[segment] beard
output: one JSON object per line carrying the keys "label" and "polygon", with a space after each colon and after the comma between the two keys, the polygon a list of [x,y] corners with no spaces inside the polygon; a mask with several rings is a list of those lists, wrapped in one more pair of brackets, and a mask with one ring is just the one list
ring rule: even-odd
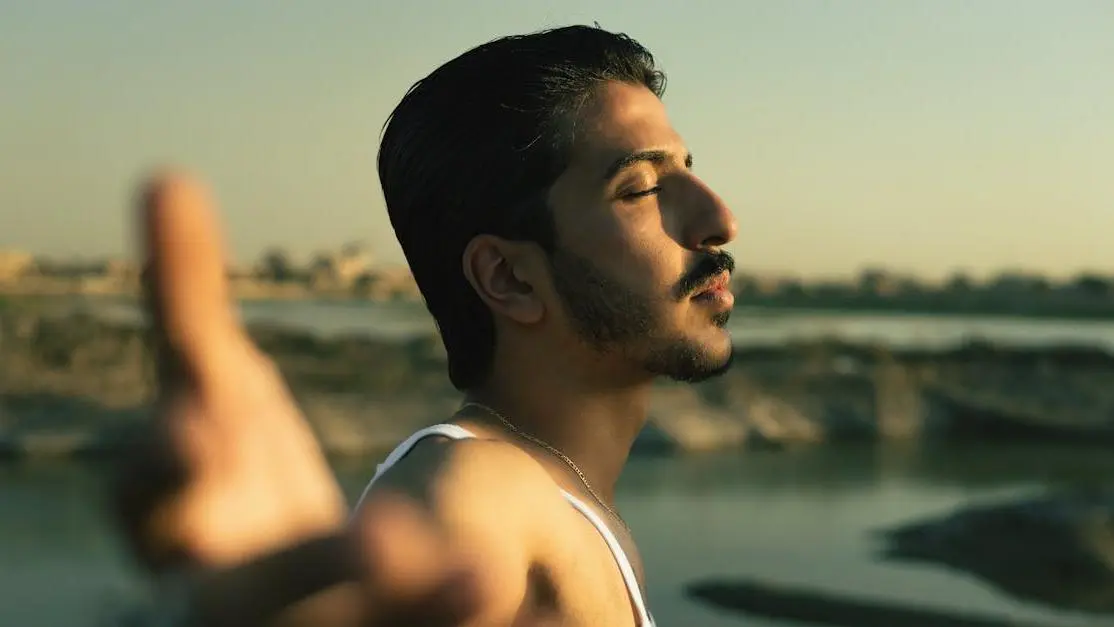
{"label": "beard", "polygon": [[[724,373],[731,366],[732,350],[725,355],[717,354],[700,342],[668,330],[663,317],[664,308],[682,301],[708,279],[724,271],[733,272],[735,262],[727,252],[709,253],[679,281],[672,291],[673,298],[648,296],[637,292],[610,276],[586,259],[559,249],[549,258],[555,289],[565,306],[577,335],[600,353],[618,353],[635,362],[649,374],[686,382],[700,382]],[[728,310],[713,317],[711,322],[721,328],[726,326],[731,314]]]}

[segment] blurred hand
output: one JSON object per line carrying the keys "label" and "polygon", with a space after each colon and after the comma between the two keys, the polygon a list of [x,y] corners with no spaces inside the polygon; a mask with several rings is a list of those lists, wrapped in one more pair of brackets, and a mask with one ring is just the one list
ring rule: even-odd
{"label": "blurred hand", "polygon": [[200,184],[182,176],[167,175],[154,179],[141,191],[139,224],[146,248],[145,285],[160,378],[154,453],[175,464],[177,489],[150,506],[140,531],[149,558],[173,555],[204,566],[228,566],[302,538],[326,533],[344,523],[346,503],[314,438],[272,363],[253,344],[238,322],[227,279],[227,262],[216,216],[206,191]]}
{"label": "blurred hand", "polygon": [[[145,279],[147,306],[158,360],[159,392],[156,415],[150,431],[134,449],[116,491],[116,509],[133,548],[143,562],[156,571],[172,567],[215,569],[232,566],[303,541],[345,529],[347,505],[317,442],[272,362],[256,348],[238,321],[227,278],[227,261],[215,210],[203,185],[185,176],[169,174],[147,181],[139,198],[139,225],[146,252]],[[353,548],[367,567],[360,595],[378,605],[374,614],[394,624],[419,624],[411,609],[460,608],[467,587],[459,569],[448,560],[413,508],[384,501],[381,514],[368,516],[353,534]]]}

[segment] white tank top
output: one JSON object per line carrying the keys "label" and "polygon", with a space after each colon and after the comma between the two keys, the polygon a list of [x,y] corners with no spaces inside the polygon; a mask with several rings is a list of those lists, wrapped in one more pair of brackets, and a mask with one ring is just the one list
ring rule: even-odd
{"label": "white tank top", "polygon": [[[561,488],[561,494],[569,504],[584,516],[603,537],[617,564],[623,579],[636,615],[636,624],[640,627],[656,627],[653,618],[648,610],[631,563],[618,540],[602,518],[583,501]],[[377,468],[375,474],[366,487],[357,504],[357,510],[375,482],[388,470],[405,456],[418,442],[427,437],[439,436],[455,440],[472,438],[476,437],[473,433],[464,428],[454,424],[438,424],[418,431],[398,445]]]}

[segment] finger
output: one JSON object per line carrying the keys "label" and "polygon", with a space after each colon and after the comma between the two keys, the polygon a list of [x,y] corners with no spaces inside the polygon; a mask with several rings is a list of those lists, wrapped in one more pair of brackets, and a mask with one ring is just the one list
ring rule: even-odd
{"label": "finger", "polygon": [[202,370],[226,344],[240,333],[233,307],[227,277],[227,259],[217,217],[207,190],[197,181],[181,174],[163,174],[151,178],[141,191],[139,213],[147,261],[149,306],[156,343],[172,352],[185,368],[193,371]]}

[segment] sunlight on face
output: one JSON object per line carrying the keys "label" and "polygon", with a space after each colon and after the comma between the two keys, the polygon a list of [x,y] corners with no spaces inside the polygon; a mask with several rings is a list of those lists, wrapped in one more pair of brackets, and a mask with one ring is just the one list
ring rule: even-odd
{"label": "sunlight on face", "polygon": [[723,282],[734,268],[733,259],[719,248],[735,237],[735,219],[717,196],[692,174],[692,159],[670,123],[660,100],[644,87],[609,82],[581,115],[568,169],[555,183],[549,198],[559,233],[558,249],[550,260],[555,290],[577,335],[599,352],[618,354],[648,373],[683,380],[701,380],[724,371],[731,361],[731,339],[725,328],[734,301]]}

